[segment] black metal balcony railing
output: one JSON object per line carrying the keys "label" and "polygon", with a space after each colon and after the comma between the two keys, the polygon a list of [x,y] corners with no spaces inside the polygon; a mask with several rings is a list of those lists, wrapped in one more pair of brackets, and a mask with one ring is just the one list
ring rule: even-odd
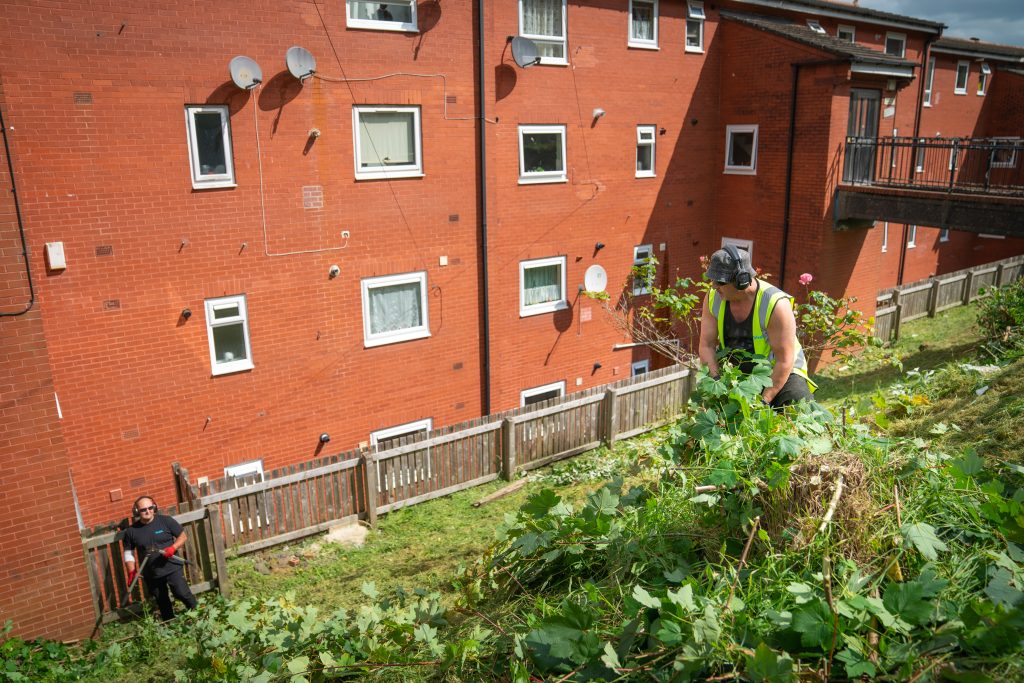
{"label": "black metal balcony railing", "polygon": [[1018,138],[929,138],[893,137],[872,138],[848,137],[846,141],[843,174],[843,183],[913,189],[1024,196],[1024,141]]}

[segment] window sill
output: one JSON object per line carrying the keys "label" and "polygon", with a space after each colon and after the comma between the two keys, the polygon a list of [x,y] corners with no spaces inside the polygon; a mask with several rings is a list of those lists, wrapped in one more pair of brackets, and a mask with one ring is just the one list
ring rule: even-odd
{"label": "window sill", "polygon": [[233,180],[213,181],[197,183],[193,180],[192,186],[194,190],[232,188],[237,187],[237,183]]}
{"label": "window sill", "polygon": [[632,42],[627,42],[627,48],[642,49],[646,50],[657,51],[661,48],[656,44],[642,43]]}
{"label": "window sill", "polygon": [[410,24],[406,24],[398,22],[393,22],[355,19],[347,19],[347,28],[353,29],[382,31],[412,33],[419,33],[418,25]]}
{"label": "window sill", "polygon": [[924,107],[931,108],[932,106],[933,105],[929,102],[924,102],[922,106]]}
{"label": "window sill", "polygon": [[545,66],[568,66],[569,64],[567,59],[563,58],[562,59],[550,58],[541,57],[538,65]]}
{"label": "window sill", "polygon": [[980,97],[984,97],[985,95],[985,93],[984,92],[975,93]]}
{"label": "window sill", "polygon": [[635,172],[635,178],[653,178],[657,177],[655,172]]}
{"label": "window sill", "polygon": [[756,168],[746,168],[726,167],[723,172],[724,174],[737,175],[756,175]]}
{"label": "window sill", "polygon": [[520,317],[522,318],[551,313],[569,308],[567,301],[563,299],[557,302],[553,302],[542,304],[527,308],[520,308]]}
{"label": "window sill", "polygon": [[364,348],[369,348],[420,339],[431,337],[429,330],[416,330],[396,334],[389,336],[370,339],[364,338]]}
{"label": "window sill", "polygon": [[519,176],[518,184],[522,185],[543,184],[553,184],[566,183],[568,179],[564,176],[554,177],[555,176],[541,177]]}
{"label": "window sill", "polygon": [[701,47],[700,48],[688,46],[684,48],[686,53],[700,54],[704,54],[705,50]]}
{"label": "window sill", "polygon": [[225,364],[214,366],[210,374],[215,377],[230,374],[247,371],[254,369],[254,364],[250,361],[238,361],[229,365]]}
{"label": "window sill", "polygon": [[370,173],[362,172],[356,172],[355,176],[355,180],[359,181],[364,180],[387,180],[407,178],[421,178],[426,176],[422,171],[415,170],[413,171],[403,171],[381,172]]}
{"label": "window sill", "polygon": [[954,95],[966,95],[967,93],[967,91],[966,90],[960,91],[954,90]]}

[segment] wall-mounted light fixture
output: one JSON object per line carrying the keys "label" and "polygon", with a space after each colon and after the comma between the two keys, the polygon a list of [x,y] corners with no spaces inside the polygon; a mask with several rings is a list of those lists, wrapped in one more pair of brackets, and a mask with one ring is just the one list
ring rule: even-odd
{"label": "wall-mounted light fixture", "polygon": [[603,108],[597,107],[593,109],[592,115],[594,120],[596,120],[604,116],[605,116],[606,112]]}
{"label": "wall-mounted light fixture", "polygon": [[326,432],[320,434],[319,438],[319,442],[322,444],[326,444],[326,443],[330,442],[331,438],[330,435]]}
{"label": "wall-mounted light fixture", "polygon": [[192,315],[192,311],[188,308],[186,308],[181,311],[181,317],[187,321]]}
{"label": "wall-mounted light fixture", "polygon": [[599,251],[605,247],[605,244],[601,242],[596,242],[594,248],[595,252]]}
{"label": "wall-mounted light fixture", "polygon": [[659,135],[665,135],[667,131],[666,132],[666,128],[662,127],[659,130]]}
{"label": "wall-mounted light fixture", "polygon": [[600,369],[603,367],[601,363],[598,361],[599,362],[594,362],[593,366],[593,370],[595,371]]}

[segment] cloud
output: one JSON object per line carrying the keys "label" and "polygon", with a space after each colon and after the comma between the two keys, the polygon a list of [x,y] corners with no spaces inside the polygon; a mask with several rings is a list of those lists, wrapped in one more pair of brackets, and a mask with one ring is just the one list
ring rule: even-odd
{"label": "cloud", "polygon": [[923,19],[942,22],[948,26],[943,35],[958,37],[977,37],[984,41],[1002,44],[1024,46],[1024,14],[1021,7],[1021,0],[974,0],[967,2],[960,0],[861,0],[862,7],[897,13]]}

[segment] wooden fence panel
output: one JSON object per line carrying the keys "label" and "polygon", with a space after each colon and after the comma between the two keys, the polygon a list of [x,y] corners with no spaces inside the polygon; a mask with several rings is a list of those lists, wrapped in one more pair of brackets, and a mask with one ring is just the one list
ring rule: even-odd
{"label": "wooden fence panel", "polygon": [[896,309],[893,305],[888,307],[876,310],[875,318],[874,331],[875,337],[884,341],[890,341],[893,331]]}
{"label": "wooden fence panel", "polygon": [[932,286],[931,283],[920,285],[902,290],[900,298],[900,303],[902,307],[902,311],[901,322],[905,322],[915,319],[927,316],[928,312]]}
{"label": "wooden fence panel", "polygon": [[967,278],[966,274],[962,274],[948,279],[940,280],[937,296],[935,310],[940,311],[959,306],[962,304],[964,293],[964,288]]}
{"label": "wooden fence panel", "polygon": [[554,399],[538,404],[538,410],[521,414],[515,418],[515,450],[519,467],[523,469],[532,469],[548,463],[595,447],[602,442],[602,424],[604,424],[603,395],[593,394],[590,396],[574,400]]}
{"label": "wooden fence panel", "polygon": [[618,402],[617,417],[618,421],[616,438],[627,438],[664,424],[672,419],[689,399],[689,372],[684,372],[654,381],[658,383],[638,385],[643,388],[634,389],[627,387],[618,390],[616,398]]}
{"label": "wooden fence panel", "polygon": [[972,283],[973,294],[972,295],[972,300],[980,297],[980,290],[984,288],[989,288],[995,286],[998,267],[992,267],[975,271]]}

